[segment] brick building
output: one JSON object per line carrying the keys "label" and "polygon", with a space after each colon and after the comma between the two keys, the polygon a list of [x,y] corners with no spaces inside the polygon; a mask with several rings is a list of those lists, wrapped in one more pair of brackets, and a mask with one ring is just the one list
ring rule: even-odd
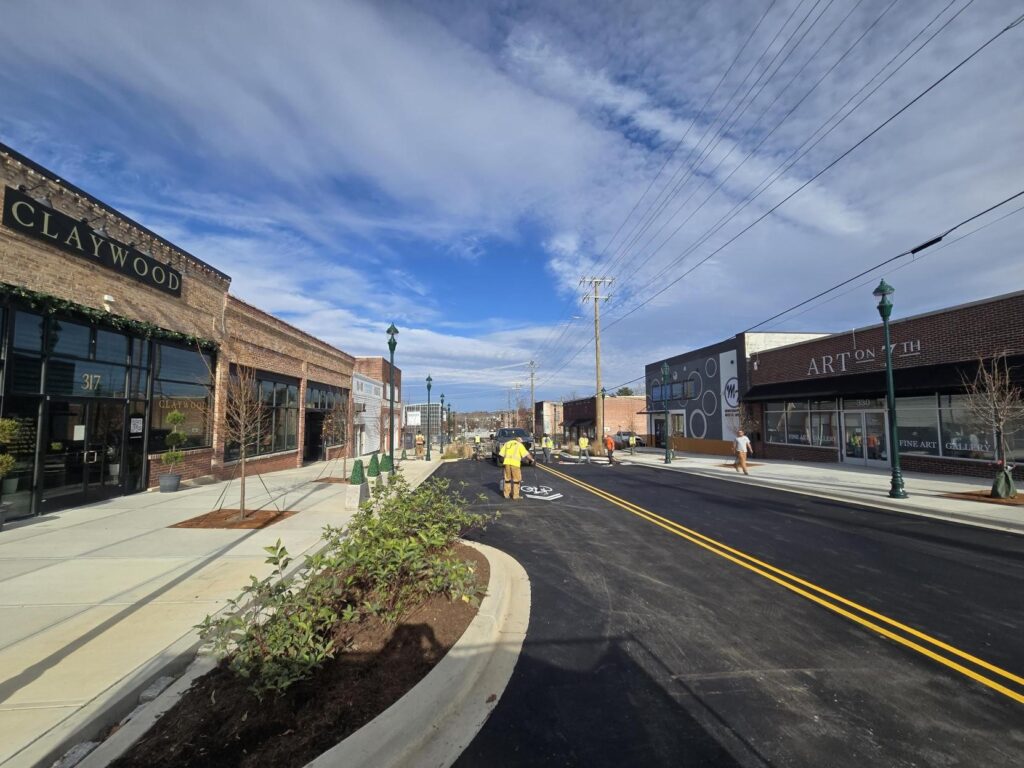
{"label": "brick building", "polygon": [[[965,403],[965,381],[973,380],[980,359],[1006,353],[1015,381],[1024,386],[1024,291],[890,322],[899,448],[903,469],[946,474],[992,475],[996,439],[990,427],[973,419]],[[838,462],[885,467],[889,462],[883,329],[880,324],[761,352],[750,357],[749,386],[742,399],[755,406],[760,428],[754,437],[761,456],[805,461]],[[1024,463],[1024,429],[1011,437],[1010,461]]]}
{"label": "brick building", "polygon": [[241,367],[255,371],[264,404],[257,435],[248,448],[247,473],[272,471],[340,455],[351,438],[351,381],[356,358],[228,294],[230,277],[16,152],[0,144],[0,194],[3,198],[0,231],[0,415],[17,420],[21,429],[7,451],[15,456],[16,468],[3,482],[3,498],[13,515],[37,514],[156,486],[171,411],[185,413],[185,461],[176,469],[185,479],[211,475],[226,479],[237,472],[240,446],[229,440],[224,419],[228,378]]}
{"label": "brick building", "polygon": [[[391,420],[391,367],[389,361],[382,357],[356,357],[354,372],[365,377],[367,381],[376,383],[369,386],[379,386],[380,392],[377,402],[372,402],[372,389],[366,398],[367,405],[373,405],[374,417],[366,414],[363,420],[367,427],[367,431],[377,434],[377,445],[379,450],[388,451],[391,443],[400,451],[399,438],[402,432],[401,371],[395,366],[394,373],[394,443],[388,441],[388,433]],[[353,396],[358,399],[358,394],[354,389]],[[376,420],[371,425],[371,417]]]}
{"label": "brick building", "polygon": [[[647,364],[644,369],[648,404],[646,428],[652,445],[664,447],[666,432],[670,437],[672,449],[726,455],[732,453],[732,441],[739,426],[739,398],[749,388],[749,360],[760,353],[773,348],[824,336],[819,333],[763,333],[744,332],[724,341]],[[663,381],[662,365],[669,365],[668,381]]]}
{"label": "brick building", "polygon": [[609,395],[604,398],[596,396],[563,402],[563,412],[562,435],[569,445],[574,445],[582,433],[594,441],[596,434],[596,408],[603,408],[605,434],[613,434],[618,431],[630,431],[641,432],[646,421],[646,400],[644,396],[617,396]]}

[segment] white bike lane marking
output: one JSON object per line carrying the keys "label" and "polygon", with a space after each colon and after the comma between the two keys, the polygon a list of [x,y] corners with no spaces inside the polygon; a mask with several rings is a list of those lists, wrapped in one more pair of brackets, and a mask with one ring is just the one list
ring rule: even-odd
{"label": "white bike lane marking", "polygon": [[519,489],[524,497],[535,499],[549,501],[558,499],[563,497],[563,494],[557,492],[551,487],[542,485],[538,486],[522,484]]}

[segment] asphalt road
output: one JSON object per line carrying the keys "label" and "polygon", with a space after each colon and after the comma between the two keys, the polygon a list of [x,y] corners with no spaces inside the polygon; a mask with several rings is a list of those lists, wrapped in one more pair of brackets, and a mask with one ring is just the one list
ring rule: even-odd
{"label": "asphalt road", "polygon": [[533,601],[527,638],[513,677],[488,721],[456,766],[1012,766],[1024,766],[1024,537],[877,511],[758,487],[638,466],[556,465],[553,472],[525,468],[525,483],[549,486],[561,499],[506,502],[497,493],[498,470],[487,462],[446,464],[440,475],[467,482],[467,494],[486,493],[478,508],[503,512],[485,531],[472,537],[508,552],[522,563],[531,579]]}

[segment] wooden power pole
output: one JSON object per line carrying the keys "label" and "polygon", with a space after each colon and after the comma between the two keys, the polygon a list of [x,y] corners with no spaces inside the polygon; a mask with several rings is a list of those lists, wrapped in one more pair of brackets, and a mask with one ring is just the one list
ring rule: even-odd
{"label": "wooden power pole", "polygon": [[603,450],[604,427],[602,410],[600,401],[601,393],[600,324],[600,302],[609,300],[610,295],[600,296],[600,285],[605,284],[611,285],[614,279],[603,277],[582,277],[579,285],[588,284],[592,290],[583,297],[583,302],[594,300],[595,367],[596,371],[595,404],[595,439],[598,443],[598,451]]}

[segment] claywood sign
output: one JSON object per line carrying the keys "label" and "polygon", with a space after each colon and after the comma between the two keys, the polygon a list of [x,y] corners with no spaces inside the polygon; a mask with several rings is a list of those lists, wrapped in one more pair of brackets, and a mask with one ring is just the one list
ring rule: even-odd
{"label": "claywood sign", "polygon": [[176,297],[181,296],[181,273],[171,267],[126,245],[113,240],[94,231],[83,221],[79,221],[44,205],[16,189],[5,187],[3,224],[12,229],[50,244],[64,251],[101,265]]}

